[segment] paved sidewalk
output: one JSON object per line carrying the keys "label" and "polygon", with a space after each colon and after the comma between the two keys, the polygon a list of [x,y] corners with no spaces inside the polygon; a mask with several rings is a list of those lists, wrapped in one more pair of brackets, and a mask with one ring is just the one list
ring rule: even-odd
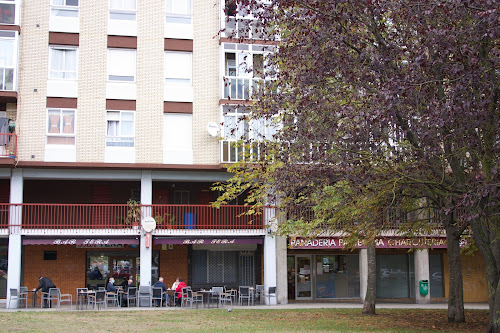
{"label": "paved sidewalk", "polygon": [[[276,305],[234,306],[226,305],[218,310],[227,310],[230,308],[233,310],[242,309],[240,310],[251,309],[308,309],[333,308],[346,309],[350,308],[357,309],[362,309],[362,304],[357,302],[348,303],[346,302],[321,302],[317,303],[307,302],[292,302],[294,303]],[[447,309],[447,303],[418,304],[406,303],[394,303],[376,303],[376,309]],[[173,311],[186,310],[191,308],[169,307],[164,307],[160,308],[156,307],[114,307],[110,306],[105,310],[98,311]],[[5,309],[5,303],[0,303],[0,312],[25,311],[35,311],[39,312],[54,311],[92,311],[92,309],[86,310],[76,310],[75,305],[71,306],[64,304],[59,310],[55,309],[28,308],[10,309]],[[488,310],[488,303],[465,303],[465,309],[473,310]],[[199,310],[207,309],[199,307]],[[210,309],[217,309],[212,306]],[[197,310],[195,305],[194,310]]]}

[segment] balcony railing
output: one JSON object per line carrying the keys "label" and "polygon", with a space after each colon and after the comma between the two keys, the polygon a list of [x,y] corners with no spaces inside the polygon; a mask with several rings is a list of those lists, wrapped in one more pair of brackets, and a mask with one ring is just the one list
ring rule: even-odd
{"label": "balcony railing", "polygon": [[13,133],[0,133],[0,157],[10,157],[15,158],[17,155],[17,135]]}
{"label": "balcony railing", "polygon": [[224,19],[223,26],[222,37],[227,37],[249,39],[269,39],[270,35],[262,23],[256,19],[229,17]]}
{"label": "balcony railing", "polygon": [[258,78],[241,77],[233,76],[223,76],[223,83],[224,84],[223,91],[223,99],[242,100],[248,100],[252,98],[256,98],[259,92],[261,87],[265,80]]}
{"label": "balcony railing", "polygon": [[237,140],[231,139],[224,139],[220,141],[221,145],[221,163],[233,163],[240,162],[246,160],[258,160],[261,156],[262,149],[263,143],[257,141],[253,142],[251,146],[244,144]]}
{"label": "balcony railing", "polygon": [[[141,223],[133,220],[130,206],[123,204],[37,204],[27,203],[25,204],[0,204],[0,228],[7,228],[9,224],[9,219],[11,215],[11,226],[20,228],[24,230],[37,229],[115,229],[133,229]],[[205,229],[256,230],[264,228],[262,215],[249,215],[243,214],[250,209],[246,206],[223,206],[219,209],[206,205],[141,205],[136,208],[141,210],[143,216],[152,216],[157,221],[157,229],[177,229],[192,230]]]}

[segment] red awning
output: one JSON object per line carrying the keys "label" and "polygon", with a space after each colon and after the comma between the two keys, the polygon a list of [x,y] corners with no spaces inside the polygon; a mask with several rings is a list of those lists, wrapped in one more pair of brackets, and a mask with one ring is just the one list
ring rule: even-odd
{"label": "red awning", "polygon": [[59,237],[61,238],[23,238],[23,245],[90,245],[88,246],[97,245],[115,245],[119,244],[134,245],[139,245],[139,240],[135,238],[77,238]]}

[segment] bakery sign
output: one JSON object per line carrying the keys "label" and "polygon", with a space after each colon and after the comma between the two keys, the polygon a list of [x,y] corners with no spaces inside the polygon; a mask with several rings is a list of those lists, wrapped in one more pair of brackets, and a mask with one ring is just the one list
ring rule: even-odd
{"label": "bakery sign", "polygon": [[[376,248],[386,249],[391,248],[446,248],[446,238],[442,237],[401,238],[395,237],[384,237],[375,239]],[[345,238],[337,237],[322,237],[312,238],[290,237],[289,240],[289,248],[294,249],[343,249],[346,244]],[[357,240],[355,247],[358,248],[366,248],[366,243],[362,240]],[[465,246],[467,242],[465,240],[461,242],[461,246]]]}

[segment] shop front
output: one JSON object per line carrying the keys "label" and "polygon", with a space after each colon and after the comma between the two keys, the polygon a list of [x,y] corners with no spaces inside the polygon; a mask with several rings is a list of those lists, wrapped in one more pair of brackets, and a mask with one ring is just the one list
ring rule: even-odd
{"label": "shop front", "polygon": [[262,247],[263,239],[260,237],[250,238],[240,238],[236,237],[224,238],[203,238],[199,237],[183,238],[155,237],[154,244],[161,244],[164,246],[188,246],[188,282],[194,289],[209,288],[216,286],[224,286],[228,288],[237,288],[240,286],[254,286],[262,283]]}
{"label": "shop front", "polygon": [[[360,299],[363,281],[366,270],[365,264],[361,259],[360,252],[366,247],[359,241],[355,250],[349,251],[345,250],[343,239],[339,237],[318,237],[313,239],[299,238],[289,238],[289,246],[287,262],[288,278],[288,300],[356,299]],[[376,240],[377,252],[376,257],[377,299],[412,299],[416,298],[415,263],[414,253],[409,249],[428,249],[428,257],[430,292],[431,298],[441,298],[445,297],[443,282],[443,254],[445,254],[446,242],[444,238],[425,238],[416,240],[393,238],[380,238]]]}

